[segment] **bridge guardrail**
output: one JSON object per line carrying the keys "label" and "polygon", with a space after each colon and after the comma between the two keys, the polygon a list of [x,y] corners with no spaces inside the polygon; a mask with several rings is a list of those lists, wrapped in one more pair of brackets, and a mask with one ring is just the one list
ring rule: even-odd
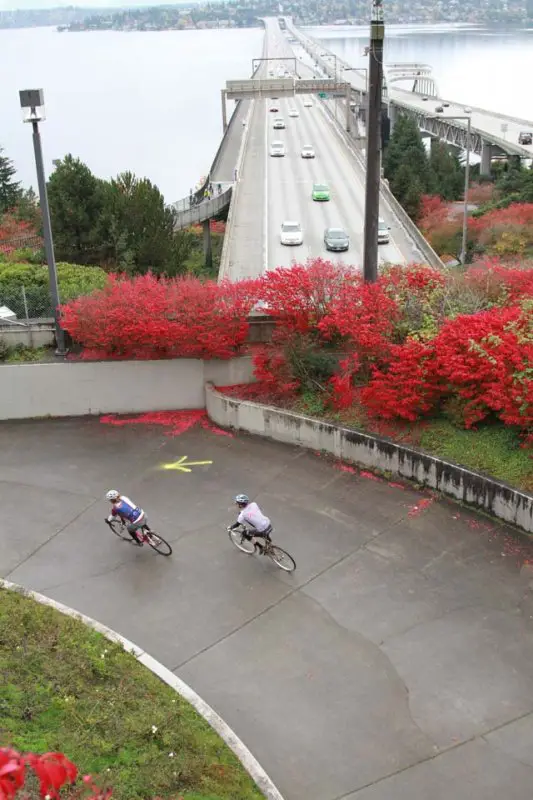
{"label": "bridge guardrail", "polygon": [[231,186],[214,197],[205,200],[197,205],[190,206],[182,210],[178,210],[178,214],[175,223],[175,229],[178,230],[186,228],[192,225],[201,223],[216,216],[224,210],[231,202],[233,187]]}
{"label": "bridge guardrail", "polygon": [[242,138],[236,165],[237,180],[234,186],[229,207],[224,238],[221,255],[219,270],[218,281],[223,280],[228,277],[229,267],[229,259],[230,243],[232,235],[233,221],[234,213],[239,193],[242,167],[246,145],[250,127],[250,122],[253,116],[255,101],[251,99],[248,113],[247,122],[244,133]]}

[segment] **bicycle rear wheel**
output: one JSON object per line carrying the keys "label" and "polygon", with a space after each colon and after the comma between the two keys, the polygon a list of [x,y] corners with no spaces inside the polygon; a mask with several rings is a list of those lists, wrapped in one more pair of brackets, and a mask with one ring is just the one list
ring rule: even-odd
{"label": "bicycle rear wheel", "polygon": [[143,530],[146,543],[159,554],[163,556],[170,556],[173,552],[170,544],[159,535],[152,531]]}
{"label": "bicycle rear wheel", "polygon": [[107,523],[109,527],[113,532],[116,536],[126,541],[129,541],[133,543],[133,541],[125,526],[117,520],[114,520]]}
{"label": "bicycle rear wheel", "polygon": [[291,572],[295,570],[296,566],[296,562],[288,553],[278,546],[274,545],[271,545],[266,553],[277,566],[284,571]]}
{"label": "bicycle rear wheel", "polygon": [[253,542],[250,537],[246,536],[243,532],[237,529],[233,529],[228,532],[229,537],[232,542],[238,549],[247,554],[253,554],[255,551],[255,547]]}

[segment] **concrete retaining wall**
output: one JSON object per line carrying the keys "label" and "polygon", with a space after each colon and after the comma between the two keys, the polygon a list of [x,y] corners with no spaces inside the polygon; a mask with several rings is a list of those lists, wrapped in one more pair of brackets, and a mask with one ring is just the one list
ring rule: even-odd
{"label": "concrete retaining wall", "polygon": [[513,524],[527,532],[533,533],[533,496],[456,464],[444,461],[415,449],[397,444],[387,439],[321,422],[308,417],[249,402],[231,399],[217,392],[211,384],[206,389],[206,406],[209,417],[218,425],[273,439],[278,441],[326,452],[342,460],[392,474],[435,489],[452,498],[482,509],[500,519]]}
{"label": "concrete retaining wall", "polygon": [[251,382],[252,376],[252,363],[249,356],[225,361],[203,361],[199,359],[184,359],[149,361],[94,362],[63,362],[59,363],[6,365],[0,366],[0,420],[7,420],[44,417],[80,416],[104,413],[135,413],[150,411],[203,408],[205,404],[204,384],[207,380],[222,385]]}
{"label": "concrete retaining wall", "polygon": [[32,348],[47,346],[53,346],[55,339],[55,331],[53,319],[36,319],[31,321],[29,325],[23,324],[16,324],[0,325],[0,339],[4,342],[11,348],[21,345]]}

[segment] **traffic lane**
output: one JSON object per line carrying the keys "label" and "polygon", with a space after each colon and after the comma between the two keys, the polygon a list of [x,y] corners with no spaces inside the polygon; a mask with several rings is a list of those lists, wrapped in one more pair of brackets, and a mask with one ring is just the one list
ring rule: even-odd
{"label": "traffic lane", "polygon": [[[323,158],[327,163],[335,196],[336,210],[345,228],[352,238],[359,259],[358,266],[362,264],[364,244],[365,174],[358,162],[348,149],[338,134],[334,122],[328,118],[319,102],[315,114],[310,117],[315,128]],[[405,263],[407,255],[396,241],[392,230],[389,244],[378,246],[379,263]],[[381,202],[380,215],[391,228],[391,214],[387,206]]]}
{"label": "traffic lane", "polygon": [[[275,163],[270,173],[270,202],[269,206],[271,239],[271,266],[290,266],[294,261],[303,262],[309,257],[321,257],[344,263],[346,259],[346,253],[334,253],[326,250],[323,239],[325,228],[345,225],[348,231],[352,227],[345,221],[339,200],[335,194],[329,202],[312,201],[312,191],[314,183],[327,182],[328,168],[323,155],[328,148],[317,143],[311,123],[313,109],[304,108],[303,98],[291,99],[280,105],[287,123],[284,142],[288,154],[283,158],[271,158]],[[279,240],[281,222],[287,218],[302,223],[304,244],[298,247],[284,247]],[[304,144],[313,144],[317,149],[317,157],[313,159],[301,159],[301,149]],[[289,108],[296,108],[301,115],[297,118],[289,118]]]}
{"label": "traffic lane", "polygon": [[[380,263],[408,263],[414,261],[419,262],[423,260],[414,243],[406,233],[390,207],[381,194],[380,201],[379,215],[390,228],[390,242],[379,246],[378,254]],[[342,157],[350,167],[359,185],[363,187],[360,195],[364,204],[366,174],[359,161],[347,145],[337,129],[336,125],[320,102],[318,108],[326,124],[331,129],[332,133],[338,144],[338,150]],[[324,101],[330,104],[334,101]],[[344,108],[341,113],[345,113]]]}

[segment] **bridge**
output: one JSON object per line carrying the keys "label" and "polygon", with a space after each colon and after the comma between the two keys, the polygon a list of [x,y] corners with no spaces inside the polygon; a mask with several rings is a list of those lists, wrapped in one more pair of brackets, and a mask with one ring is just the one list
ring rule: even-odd
{"label": "bridge", "polygon": [[[365,108],[367,89],[367,70],[355,68],[299,30],[285,17],[287,36],[281,31],[277,18],[266,18],[262,58],[253,60],[251,78],[229,81],[222,93],[223,138],[204,186],[191,196],[176,204],[176,226],[182,228],[195,223],[203,223],[206,260],[210,259],[209,219],[228,213],[219,277],[234,280],[257,276],[277,266],[287,266],[316,256],[361,267],[363,256],[365,157]],[[502,155],[533,159],[533,147],[518,144],[519,131],[533,130],[533,122],[509,117],[474,107],[466,107],[440,97],[429,64],[387,64],[384,102],[392,128],[399,113],[413,115],[422,130],[460,148],[466,148],[467,128],[466,115],[470,116],[470,149],[481,157],[481,174],[489,174],[491,159]],[[392,195],[385,180],[381,182],[380,215],[389,229],[389,241],[379,246],[379,262],[404,263],[421,260],[438,267],[442,263]],[[324,230],[329,227],[343,227],[350,237],[350,251],[336,254],[325,250]],[[300,222],[304,243],[296,248],[282,245],[279,236],[283,221]],[[310,198],[315,183],[327,183],[332,199],[320,204]],[[272,142],[281,142],[285,149],[285,157],[271,158]],[[314,147],[315,159],[303,159],[300,154],[305,144]],[[235,99],[236,107],[227,123],[226,103]],[[277,117],[282,117],[286,128],[277,131],[272,126]],[[409,81],[410,90],[396,86]]]}
{"label": "bridge", "polygon": [[[492,157],[513,156],[529,160],[533,159],[533,145],[524,145],[519,142],[520,133],[524,131],[533,132],[533,121],[501,114],[471,105],[461,104],[440,96],[428,65],[420,64],[392,64],[385,67],[387,85],[384,93],[392,128],[398,113],[405,113],[414,117],[422,130],[451,144],[462,148],[466,147],[467,125],[465,121],[452,118],[469,116],[471,134],[470,149],[481,157],[481,175],[489,175]],[[348,80],[359,97],[366,95],[366,70],[357,70],[324,46],[299,30],[287,18],[287,28],[298,41],[308,56],[328,74],[333,74],[336,70]],[[410,79],[413,83],[412,91],[394,87],[393,83]]]}

